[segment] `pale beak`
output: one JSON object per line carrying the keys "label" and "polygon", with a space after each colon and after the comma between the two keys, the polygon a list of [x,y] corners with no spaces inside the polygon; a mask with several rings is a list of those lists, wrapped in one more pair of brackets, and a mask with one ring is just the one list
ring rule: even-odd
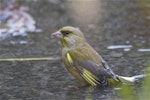
{"label": "pale beak", "polygon": [[59,31],[53,33],[52,32],[51,37],[59,38],[57,39],[62,39],[63,37],[62,33]]}

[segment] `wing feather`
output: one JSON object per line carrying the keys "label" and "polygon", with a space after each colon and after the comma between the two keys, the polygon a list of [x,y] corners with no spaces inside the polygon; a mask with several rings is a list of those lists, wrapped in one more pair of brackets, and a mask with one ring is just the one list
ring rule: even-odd
{"label": "wing feather", "polygon": [[102,64],[100,60],[100,58],[96,51],[89,47],[87,49],[87,46],[85,46],[79,49],[73,50],[67,52],[67,58],[69,63],[73,65],[74,69],[75,67],[76,69],[87,82],[93,86],[96,86],[98,84],[102,84],[102,85],[107,83],[106,80],[111,77],[109,73],[107,73],[107,72]]}
{"label": "wing feather", "polygon": [[116,76],[105,61],[102,58],[89,44],[85,44],[85,45],[77,49],[73,50],[69,50],[66,54],[66,56],[68,60],[69,65],[72,65],[73,69],[71,69],[78,72],[76,73],[79,73],[81,77],[87,81],[87,82],[93,86],[96,86],[98,84],[104,85],[108,85],[109,83],[108,81],[111,79],[117,81],[118,81],[117,77]]}

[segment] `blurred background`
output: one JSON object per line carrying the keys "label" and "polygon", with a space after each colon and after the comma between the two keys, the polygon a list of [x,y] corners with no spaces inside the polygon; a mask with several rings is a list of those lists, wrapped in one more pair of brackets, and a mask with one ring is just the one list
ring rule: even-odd
{"label": "blurred background", "polygon": [[[51,33],[55,32],[55,31],[64,26],[72,26],[80,28],[84,34],[89,44],[91,44],[102,56],[108,63],[116,74],[127,76],[130,76],[144,73],[145,69],[148,65],[148,61],[150,58],[150,0],[81,0],[13,0],[0,0],[0,58],[5,58],[48,57],[61,57],[61,48],[60,44],[57,40],[50,38]],[[100,89],[96,89],[92,92],[88,92],[83,86],[81,89],[78,83],[65,69],[63,64],[61,60],[53,60],[51,61],[25,61],[19,62],[15,61],[9,62],[0,61],[0,99],[3,100],[101,100],[122,100],[121,96],[118,96],[114,88]],[[138,93],[134,95],[139,95],[140,89],[138,90],[134,90]]]}

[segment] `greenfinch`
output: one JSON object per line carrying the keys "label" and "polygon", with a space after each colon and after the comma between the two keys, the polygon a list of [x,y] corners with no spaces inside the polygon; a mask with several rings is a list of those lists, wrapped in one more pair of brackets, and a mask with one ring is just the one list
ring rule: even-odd
{"label": "greenfinch", "polygon": [[110,68],[103,58],[88,44],[82,32],[77,28],[71,26],[67,26],[60,29],[60,30],[54,33],[52,33],[52,36],[57,38],[61,41],[62,47],[62,59],[66,68],[68,71],[70,73],[77,79],[82,86],[89,85],[95,87],[100,85],[101,86],[107,86],[113,84],[121,83],[124,78],[124,76],[122,80],[122,77],[115,74]]}

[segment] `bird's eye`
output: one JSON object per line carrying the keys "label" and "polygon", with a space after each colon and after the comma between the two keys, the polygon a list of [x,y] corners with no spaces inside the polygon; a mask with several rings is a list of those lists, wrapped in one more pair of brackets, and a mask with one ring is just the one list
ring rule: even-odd
{"label": "bird's eye", "polygon": [[68,35],[70,33],[67,32],[65,33],[64,34],[64,35]]}
{"label": "bird's eye", "polygon": [[72,32],[68,31],[62,31],[62,33],[65,37],[66,36]]}

